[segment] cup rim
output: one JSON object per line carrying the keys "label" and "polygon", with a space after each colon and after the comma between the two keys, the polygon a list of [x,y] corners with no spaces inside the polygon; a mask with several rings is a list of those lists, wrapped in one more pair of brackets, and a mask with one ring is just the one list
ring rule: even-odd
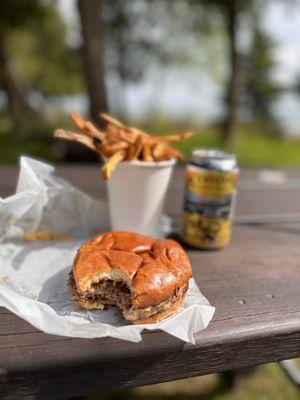
{"label": "cup rim", "polygon": [[150,161],[152,162],[138,160],[130,161],[122,161],[119,165],[119,167],[123,165],[129,165],[143,167],[163,167],[172,166],[176,164],[177,160],[174,158],[172,158],[172,159],[160,161]]}

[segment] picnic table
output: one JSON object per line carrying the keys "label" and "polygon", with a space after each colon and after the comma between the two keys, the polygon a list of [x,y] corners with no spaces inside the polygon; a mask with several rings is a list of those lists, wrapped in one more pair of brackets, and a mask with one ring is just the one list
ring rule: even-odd
{"label": "picnic table", "polygon": [[[95,393],[107,388],[120,388],[137,386],[218,372],[300,356],[300,172],[291,170],[280,173],[273,172],[265,173],[259,170],[244,170],[241,174],[237,207],[237,216],[231,245],[222,251],[200,251],[187,249],[193,268],[194,276],[203,293],[216,308],[216,313],[208,328],[196,335],[196,345],[187,344],[165,333],[158,331],[145,331],[142,342],[132,343],[111,338],[89,339],[76,339],[44,334],[4,308],[0,309],[0,398],[19,399],[58,399]],[[92,166],[63,166],[58,168],[57,174],[88,193],[100,198],[105,196],[105,184],[99,180],[99,168]],[[178,168],[174,174],[166,205],[166,212],[176,219],[181,214],[183,183],[183,168]],[[3,197],[13,193],[18,171],[16,167],[0,167],[0,195]]]}

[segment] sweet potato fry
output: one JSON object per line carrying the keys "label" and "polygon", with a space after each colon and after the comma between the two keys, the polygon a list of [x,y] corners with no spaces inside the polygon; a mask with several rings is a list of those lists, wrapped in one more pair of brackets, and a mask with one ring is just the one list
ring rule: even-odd
{"label": "sweet potato fry", "polygon": [[88,121],[85,124],[85,132],[88,136],[99,139],[101,141],[105,140],[106,136],[105,132],[103,132],[96,128],[94,124],[92,122]]}
{"label": "sweet potato fry", "polygon": [[106,122],[113,125],[118,127],[121,128],[125,126],[118,120],[105,113],[100,113],[99,115],[100,119],[101,119]]}
{"label": "sweet potato fry", "polygon": [[183,157],[182,153],[178,150],[171,147],[170,147],[166,153],[165,152],[164,159],[167,160],[173,158],[175,158],[180,161],[183,161]]}
{"label": "sweet potato fry", "polygon": [[70,118],[71,120],[79,130],[83,131],[84,129],[85,124],[85,120],[78,115],[77,113],[73,112],[70,114]]}
{"label": "sweet potato fry", "polygon": [[163,136],[153,136],[137,128],[125,125],[119,120],[104,113],[98,115],[105,123],[106,127],[105,131],[101,131],[91,122],[85,120],[76,113],[72,113],[70,117],[74,124],[83,134],[77,134],[72,132],[59,129],[54,132],[54,136],[65,139],[81,143],[96,152],[108,158],[107,159],[102,169],[104,179],[109,179],[113,171],[120,162],[124,160],[132,161],[137,159],[146,162],[167,160],[173,158],[175,158],[182,161],[183,157],[180,151],[172,147],[172,143],[178,142],[191,136],[192,132],[184,132],[180,134],[174,134]]}
{"label": "sweet potato fry", "polygon": [[94,151],[98,153],[100,153],[99,152],[96,146],[91,138],[85,136],[80,134],[74,133],[73,132],[61,129],[56,129],[54,132],[54,137],[60,138],[68,140],[77,142],[82,144]]}
{"label": "sweet potato fry", "polygon": [[139,135],[139,134],[131,132],[121,129],[119,131],[120,138],[131,144],[135,143],[136,140]]}
{"label": "sweet potato fry", "polygon": [[116,126],[109,123],[106,127],[106,130],[107,140],[118,140],[119,136],[120,128],[116,127]]}
{"label": "sweet potato fry", "polygon": [[123,151],[119,151],[115,153],[110,157],[108,158],[102,168],[102,175],[105,180],[109,179],[110,178],[112,173],[120,162],[124,159],[125,155],[125,152]]}
{"label": "sweet potato fry", "polygon": [[77,128],[87,135],[93,138],[95,138],[101,141],[105,140],[106,135],[105,134],[105,133],[98,130],[92,122],[88,121],[86,121],[76,113],[75,112],[71,113],[70,118]]}
{"label": "sweet potato fry", "polygon": [[155,161],[159,161],[163,160],[165,155],[168,151],[168,145],[165,143],[161,141],[154,145],[152,152],[153,157]]}
{"label": "sweet potato fry", "polygon": [[119,134],[120,133],[121,134],[125,132],[123,131],[130,133],[128,134],[132,134],[133,137],[137,137],[140,133],[147,134],[135,127],[132,127],[124,125],[122,122],[115,118],[105,113],[101,113],[100,112],[99,117],[108,124],[108,129],[108,130],[112,129],[109,127],[109,125],[113,125],[115,127],[120,128]]}
{"label": "sweet potato fry", "polygon": [[163,136],[160,136],[160,137],[168,142],[173,143],[181,141],[186,139],[190,137],[193,133],[191,131],[187,131],[180,134],[175,134]]}
{"label": "sweet potato fry", "polygon": [[119,141],[119,142],[113,144],[109,144],[107,143],[102,145],[99,149],[101,153],[105,156],[110,156],[118,151],[127,149],[129,146],[129,144],[123,141]]}
{"label": "sweet potato fry", "polygon": [[143,144],[142,153],[142,159],[147,162],[149,162],[153,161],[153,158],[151,152],[151,147],[147,144]]}
{"label": "sweet potato fry", "polygon": [[129,161],[137,160],[142,150],[143,145],[142,140],[142,135],[139,135],[134,143],[131,145],[130,146],[128,150],[126,159]]}
{"label": "sweet potato fry", "polygon": [[149,136],[150,136],[149,134],[135,127],[129,126],[128,127],[124,127],[126,128],[124,129],[132,135],[136,137],[140,135]]}
{"label": "sweet potato fry", "polygon": [[64,235],[55,233],[56,232],[50,232],[38,231],[36,232],[28,232],[24,234],[24,240],[29,241],[48,240],[53,240],[68,241],[72,240],[72,236],[68,235]]}

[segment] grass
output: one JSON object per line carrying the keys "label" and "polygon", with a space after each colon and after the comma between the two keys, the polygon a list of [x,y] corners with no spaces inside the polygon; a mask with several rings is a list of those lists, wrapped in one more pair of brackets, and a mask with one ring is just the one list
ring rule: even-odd
{"label": "grass", "polygon": [[216,374],[212,375],[188,379],[126,390],[104,392],[100,395],[89,396],[86,400],[188,400],[299,400],[299,391],[288,379],[281,370],[277,364],[273,363],[259,367],[251,372],[239,374],[233,388],[228,390]]}
{"label": "grass", "polygon": [[273,135],[268,125],[262,122],[254,122],[246,124],[239,124],[237,131],[237,139],[234,148],[225,149],[220,139],[220,128],[216,126],[201,126],[182,121],[176,125],[171,126],[161,118],[145,125],[151,131],[162,133],[170,132],[172,129],[178,132],[188,129],[193,130],[194,134],[192,137],[181,143],[177,146],[187,157],[193,148],[212,148],[234,152],[237,156],[239,165],[243,167],[300,167],[300,139],[294,139]]}
{"label": "grass", "polygon": [[51,133],[54,127],[52,124],[38,121],[33,122],[26,120],[24,122],[21,133],[15,131],[10,119],[6,115],[1,115],[0,120],[0,163],[5,164],[17,163],[21,155],[25,154],[50,161],[54,161],[58,159],[53,151],[55,144],[55,140],[52,138]]}
{"label": "grass", "polygon": [[[67,129],[71,127],[67,116],[63,116],[52,123],[46,123],[25,121],[21,133],[15,133],[9,119],[5,116],[0,116],[0,163],[17,163],[20,155],[24,154],[54,162],[59,161],[73,161],[74,150],[67,158],[66,154],[71,147],[70,143],[55,140],[51,134],[54,128],[60,126]],[[264,123],[250,123],[238,126],[238,133],[235,147],[228,150],[236,152],[239,165],[243,167],[300,167],[300,139],[283,138],[270,135]],[[179,132],[190,128],[195,132],[192,137],[177,146],[187,157],[193,148],[208,148],[225,149],[219,138],[219,126],[199,126],[186,121],[171,122],[163,118],[155,117],[136,125],[143,127],[151,132],[155,132],[159,134],[165,134],[169,132]],[[75,145],[75,155],[77,150],[79,145]]]}
{"label": "grass", "polygon": [[[300,140],[295,140],[264,136],[255,132],[248,132],[240,128],[240,133],[235,147],[228,150],[236,153],[239,165],[245,167],[293,167],[300,166]],[[218,140],[217,132],[212,131],[212,133],[197,134],[193,137],[188,139],[186,143],[182,143],[181,148],[187,156],[193,148],[199,147],[225,149]]]}

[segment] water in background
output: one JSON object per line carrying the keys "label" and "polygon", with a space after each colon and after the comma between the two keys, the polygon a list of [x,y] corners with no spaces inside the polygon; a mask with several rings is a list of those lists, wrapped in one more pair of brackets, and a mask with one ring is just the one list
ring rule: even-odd
{"label": "water in background", "polygon": [[[122,113],[134,119],[149,115],[158,113],[164,115],[168,115],[172,118],[188,117],[197,122],[208,123],[218,120],[223,114],[223,108],[221,100],[221,94],[217,87],[212,84],[203,85],[202,88],[190,90],[190,88],[177,82],[175,86],[173,83],[165,87],[158,98],[155,86],[151,86],[151,83],[147,82],[137,85],[128,85],[123,94],[123,104],[126,104],[126,109],[122,108]],[[281,125],[286,136],[300,137],[300,97],[295,94],[289,93],[284,93],[274,105],[274,113]],[[88,109],[88,100],[87,95],[83,94],[69,96],[65,95],[58,96],[50,98],[50,104],[67,112],[75,111],[79,113],[86,114]],[[110,99],[110,107],[113,113],[118,113],[118,105],[114,103],[113,99]]]}

